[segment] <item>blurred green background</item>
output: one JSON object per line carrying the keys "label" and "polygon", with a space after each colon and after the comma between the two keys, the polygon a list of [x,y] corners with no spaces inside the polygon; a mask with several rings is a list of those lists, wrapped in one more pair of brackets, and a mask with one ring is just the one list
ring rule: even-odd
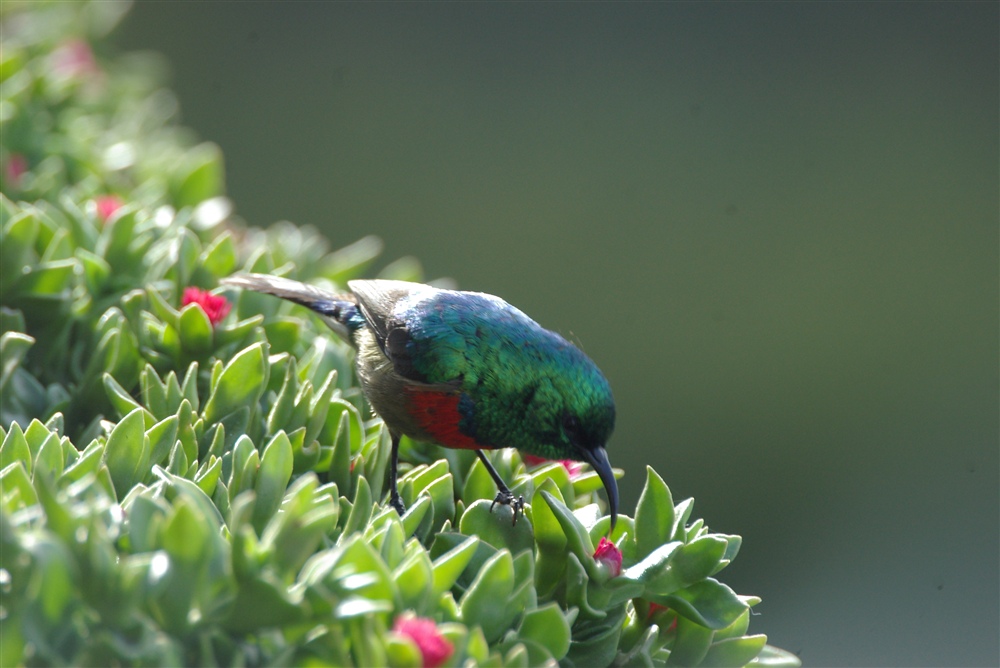
{"label": "blurred green background", "polygon": [[625,471],[625,507],[635,504],[648,462],[714,529],[744,535],[744,549],[726,576],[737,591],[764,597],[752,627],[812,665],[997,665],[998,658],[998,468],[998,204],[999,200],[998,3],[493,4],[473,3],[137,3],[117,35],[121,48],[160,50],[170,62],[185,124],[225,150],[229,192],[241,217],[258,226],[282,219],[321,227],[337,247],[374,232],[386,241],[386,261],[409,253],[421,259],[429,277],[452,276],[461,287],[499,294],[551,328],[578,340],[609,376],[619,404],[618,427],[608,452]]}

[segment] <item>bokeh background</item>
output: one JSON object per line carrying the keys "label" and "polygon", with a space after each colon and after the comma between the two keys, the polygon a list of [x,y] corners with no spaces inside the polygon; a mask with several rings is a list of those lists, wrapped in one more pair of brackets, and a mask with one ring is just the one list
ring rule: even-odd
{"label": "bokeh background", "polygon": [[385,240],[385,262],[406,254],[420,258],[429,277],[450,276],[462,287],[499,294],[547,326],[576,339],[609,376],[619,404],[618,427],[608,452],[625,471],[623,502],[633,508],[649,463],[663,475],[677,499],[690,496],[712,529],[744,535],[744,549],[724,577],[738,592],[764,597],[751,626],[810,665],[998,665],[998,646],[998,488],[998,265],[1000,14],[997,2],[843,3],[160,3],[137,3],[117,35],[120,48],[159,50],[171,65],[184,123],[225,150],[229,193],[243,219],[260,226],[282,219],[318,226],[338,247],[370,233]]}

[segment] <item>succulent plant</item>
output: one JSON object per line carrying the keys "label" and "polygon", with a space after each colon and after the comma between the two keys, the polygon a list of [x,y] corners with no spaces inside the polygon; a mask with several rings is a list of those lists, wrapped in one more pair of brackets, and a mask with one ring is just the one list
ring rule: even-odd
{"label": "succulent plant", "polygon": [[[530,504],[516,526],[489,507],[496,489],[482,464],[471,454],[403,440],[400,491],[409,510],[401,517],[385,503],[389,434],[358,392],[350,349],[329,337],[323,324],[276,300],[245,292],[235,299],[217,288],[219,279],[236,271],[272,272],[337,287],[367,271],[382,247],[371,236],[335,251],[317,231],[285,224],[253,230],[234,218],[223,192],[223,156],[212,144],[196,144],[175,123],[176,103],[144,60],[95,56],[120,13],[119,3],[24,3],[4,10],[4,48],[0,62],[3,188],[0,197],[0,549],[0,665],[543,665],[797,665],[798,659],[746,633],[755,597],[740,596],[714,577],[737,555],[740,537],[711,533],[701,520],[692,520],[692,500],[675,503],[662,479],[650,468],[636,511],[623,514],[609,537],[596,475],[559,462],[526,462],[513,450],[492,454],[495,467]],[[383,269],[382,277],[421,279],[419,263],[407,258]]]}

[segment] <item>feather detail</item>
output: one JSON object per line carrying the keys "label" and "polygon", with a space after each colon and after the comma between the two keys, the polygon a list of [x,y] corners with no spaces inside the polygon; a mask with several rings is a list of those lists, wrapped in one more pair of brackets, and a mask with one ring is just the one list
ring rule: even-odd
{"label": "feather detail", "polygon": [[410,405],[409,414],[424,431],[437,443],[446,447],[464,449],[480,449],[489,448],[461,431],[463,416],[459,409],[461,394],[422,389],[418,386],[406,386],[404,390]]}
{"label": "feather detail", "polygon": [[401,281],[375,279],[377,280],[353,280],[348,282],[348,286],[355,297],[369,327],[373,332],[380,347],[384,348],[390,329],[397,324],[394,317],[397,306],[402,300],[410,301],[411,298],[434,294],[436,290],[426,285]]}
{"label": "feather detail", "polygon": [[307,307],[323,319],[325,323],[341,337],[349,341],[352,333],[364,326],[365,322],[359,311],[356,298],[350,294],[338,294],[326,291],[314,286],[290,279],[269,275],[249,273],[235,275],[221,279],[219,283],[276,296]]}

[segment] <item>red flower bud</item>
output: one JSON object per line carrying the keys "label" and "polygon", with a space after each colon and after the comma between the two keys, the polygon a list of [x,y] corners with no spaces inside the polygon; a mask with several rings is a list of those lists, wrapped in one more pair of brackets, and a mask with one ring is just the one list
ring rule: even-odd
{"label": "red flower bud", "polygon": [[113,216],[115,212],[123,206],[122,200],[114,195],[102,195],[95,199],[98,217],[101,222],[106,222],[109,218]]}
{"label": "red flower bud", "polygon": [[622,554],[615,544],[604,537],[602,537],[594,554],[594,560],[605,566],[613,578],[620,575],[622,566]]}
{"label": "red flower bud", "polygon": [[395,633],[410,638],[417,646],[421,653],[423,666],[427,668],[436,668],[444,663],[451,655],[454,649],[451,643],[440,634],[433,620],[418,617],[409,614],[398,617],[395,622],[393,629]]}
{"label": "red flower bud", "polygon": [[583,466],[580,462],[576,462],[571,460],[551,460],[533,455],[523,455],[523,460],[527,466],[535,466],[553,461],[558,461],[566,470],[571,479],[578,476]]}
{"label": "red flower bud", "polygon": [[647,623],[655,615],[660,612],[669,610],[669,607],[653,602],[649,603],[648,611],[646,617]]}
{"label": "red flower bud", "polygon": [[196,287],[189,287],[184,290],[182,301],[182,307],[192,303],[198,304],[206,314],[213,325],[217,324],[230,312],[231,306],[225,297],[211,294]]}
{"label": "red flower bud", "polygon": [[9,155],[5,171],[5,176],[11,186],[19,187],[22,176],[28,171],[28,162],[24,155],[17,153]]}
{"label": "red flower bud", "polygon": [[566,470],[571,479],[579,475],[583,467],[582,463],[571,460],[558,460]]}
{"label": "red flower bud", "polygon": [[90,45],[82,39],[72,39],[62,44],[53,52],[52,59],[54,69],[64,75],[72,77],[91,75],[99,71]]}

